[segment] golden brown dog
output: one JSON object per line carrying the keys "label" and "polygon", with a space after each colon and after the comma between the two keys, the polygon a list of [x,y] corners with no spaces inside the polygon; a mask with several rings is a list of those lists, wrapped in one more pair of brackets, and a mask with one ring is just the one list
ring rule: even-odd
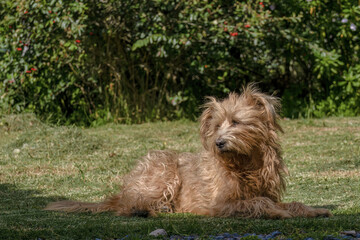
{"label": "golden brown dog", "polygon": [[72,212],[83,211],[97,212],[108,211],[114,211],[119,215],[129,216],[134,215],[141,216],[154,215],[158,212],[186,212],[203,215],[228,217],[233,216],[256,218],[262,217],[277,218],[331,216],[330,210],[319,208],[313,208],[297,202],[287,203],[282,203],[281,198],[285,188],[285,182],[284,175],[288,173],[281,156],[281,152],[277,132],[282,130],[277,122],[279,102],[277,98],[261,93],[251,84],[243,90],[241,95],[231,93],[226,99],[219,101],[209,96],[200,119],[200,132],[203,149],[201,154],[177,153],[169,151],[152,151],[144,158],[130,174],[125,177],[124,185],[120,193],[100,203],[87,203],[68,201],[55,202],[48,205],[45,210],[52,210]]}

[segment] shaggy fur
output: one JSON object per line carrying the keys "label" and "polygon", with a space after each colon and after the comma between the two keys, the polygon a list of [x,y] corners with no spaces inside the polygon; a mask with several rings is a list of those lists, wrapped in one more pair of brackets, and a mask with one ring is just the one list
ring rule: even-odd
{"label": "shaggy fur", "polygon": [[251,218],[278,218],[331,216],[330,212],[326,209],[310,207],[298,202],[282,203],[281,198],[285,190],[285,177],[287,170],[281,157],[281,151],[277,131],[283,131],[277,122],[279,102],[277,98],[261,93],[251,85],[244,89],[241,95],[231,93],[226,99],[219,101],[209,96],[200,119],[200,131],[201,139],[204,149],[201,154],[177,153],[170,151],[151,151],[125,179],[122,191],[118,194],[100,203],[87,203],[68,201],[55,202],[48,205],[45,210],[52,210],[72,212],[85,211],[96,212],[115,211],[117,215],[134,216],[143,216],[154,215],[158,212],[186,212],[202,215],[227,217],[232,216]]}

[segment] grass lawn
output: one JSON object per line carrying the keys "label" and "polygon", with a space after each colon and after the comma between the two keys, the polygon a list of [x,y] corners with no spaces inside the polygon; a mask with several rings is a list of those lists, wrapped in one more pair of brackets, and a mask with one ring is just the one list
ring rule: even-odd
{"label": "grass lawn", "polygon": [[76,127],[52,126],[41,123],[32,115],[2,115],[0,119],[0,239],[93,239],[97,238],[106,239],[122,238],[130,233],[134,240],[158,228],[163,228],[171,235],[198,235],[206,239],[206,235],[214,235],[226,232],[243,234],[248,233],[266,234],[278,230],[283,233],[282,238],[302,239],[309,237],[320,239],[328,235],[338,236],[343,230],[353,230],[360,231],[360,118],[330,118],[315,120],[285,120],[281,122],[286,134],[281,135],[285,161],[289,167],[288,188],[284,201],[300,201],[313,206],[326,207],[332,210],[334,217],[330,218],[275,220],[247,220],[236,218],[211,218],[186,214],[164,214],[155,218],[133,218],[117,217],[110,213],[104,213],[95,215],[86,213],[74,214],[41,211],[51,201],[66,199],[88,201],[100,201],[110,194],[117,193],[121,183],[121,176],[129,171],[140,157],[151,149],[171,149],[179,151],[197,152],[201,147],[198,134],[198,123],[182,121],[136,125],[118,125],[110,124],[95,128],[84,129]]}

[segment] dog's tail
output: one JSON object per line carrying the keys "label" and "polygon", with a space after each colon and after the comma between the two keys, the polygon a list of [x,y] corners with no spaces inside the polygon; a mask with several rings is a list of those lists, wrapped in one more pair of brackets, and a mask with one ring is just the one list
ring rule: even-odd
{"label": "dog's tail", "polygon": [[46,210],[54,211],[73,212],[88,212],[97,213],[111,211],[115,211],[115,208],[112,199],[108,199],[103,202],[97,203],[78,202],[74,201],[67,201],[69,200],[54,202],[49,204],[43,209]]}

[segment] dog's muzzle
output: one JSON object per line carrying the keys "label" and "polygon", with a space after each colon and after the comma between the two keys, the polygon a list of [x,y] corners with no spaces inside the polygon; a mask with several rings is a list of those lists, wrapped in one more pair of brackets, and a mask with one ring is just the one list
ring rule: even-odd
{"label": "dog's muzzle", "polygon": [[225,140],[220,138],[221,139],[217,139],[215,143],[219,150],[222,151],[225,149],[226,142]]}

